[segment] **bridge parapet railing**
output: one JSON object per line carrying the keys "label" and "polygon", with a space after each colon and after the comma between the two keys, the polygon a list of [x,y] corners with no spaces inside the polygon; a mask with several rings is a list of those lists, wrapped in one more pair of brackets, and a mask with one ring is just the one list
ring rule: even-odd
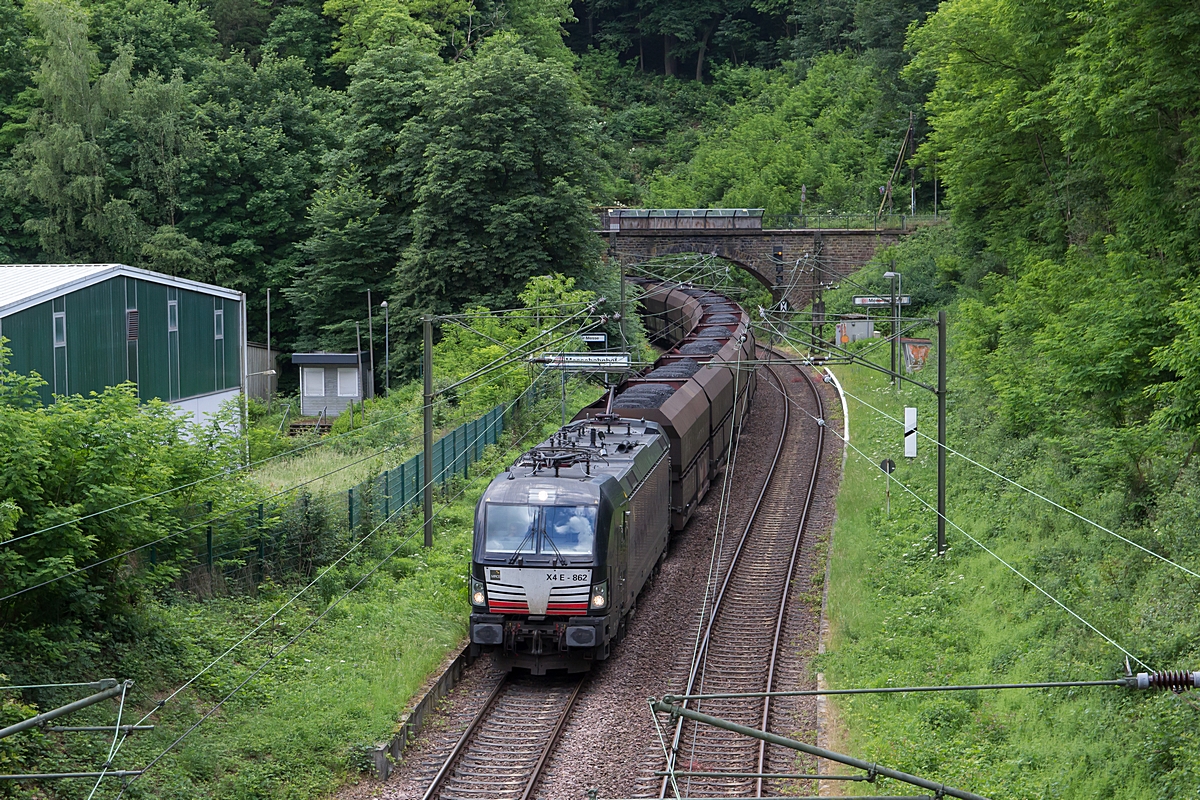
{"label": "bridge parapet railing", "polygon": [[775,230],[844,230],[909,231],[938,224],[949,219],[945,214],[885,214],[865,213],[765,214],[763,209],[748,208],[692,209],[606,208],[597,209],[601,232],[716,229]]}
{"label": "bridge parapet railing", "polygon": [[943,214],[890,214],[878,215],[871,213],[826,213],[824,214],[771,214],[762,216],[762,228],[773,230],[863,230],[886,231],[908,231],[939,224],[948,220],[948,216]]}
{"label": "bridge parapet railing", "polygon": [[688,209],[606,208],[598,212],[602,231],[652,230],[737,229],[748,229],[757,230],[762,228],[763,209],[744,208]]}

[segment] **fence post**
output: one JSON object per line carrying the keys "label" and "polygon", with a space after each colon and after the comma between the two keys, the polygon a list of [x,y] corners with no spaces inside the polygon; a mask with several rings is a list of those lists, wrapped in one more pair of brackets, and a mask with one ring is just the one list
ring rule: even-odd
{"label": "fence post", "polygon": [[[437,478],[440,482],[444,482],[447,471],[445,447],[446,437],[444,436],[438,442],[440,449],[441,458],[440,471],[436,472]],[[434,476],[430,476],[427,480],[430,484],[434,480]]]}
{"label": "fence post", "polygon": [[390,517],[390,480],[389,471],[385,470],[383,474],[384,482],[384,520],[387,521]]}
{"label": "fence post", "polygon": [[265,575],[265,548],[263,532],[264,524],[264,503],[258,503],[258,563],[259,581],[261,582]]}
{"label": "fence post", "polygon": [[348,491],[348,527],[350,532],[353,533],[354,523],[354,490],[352,486]]}
{"label": "fence post", "polygon": [[406,493],[407,485],[405,471],[405,464],[408,462],[402,462],[399,467],[400,473],[400,504],[402,508],[406,500]]}
{"label": "fence post", "polygon": [[[213,527],[210,523],[206,528],[206,561],[207,567],[211,575],[213,567]],[[206,501],[206,513],[211,514],[212,508],[212,501]]]}

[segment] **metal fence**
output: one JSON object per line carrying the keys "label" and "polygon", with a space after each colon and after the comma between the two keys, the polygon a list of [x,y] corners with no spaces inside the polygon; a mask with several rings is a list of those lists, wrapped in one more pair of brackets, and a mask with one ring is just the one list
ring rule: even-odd
{"label": "metal fence", "polygon": [[[211,504],[190,509],[180,519],[184,525],[199,525],[190,539],[150,548],[149,559],[152,564],[176,566],[175,589],[205,596],[251,590],[266,579],[277,579],[292,575],[309,576],[343,552],[358,538],[367,534],[388,519],[398,519],[401,509],[419,507],[425,482],[422,452],[345,491],[314,494],[302,491],[285,501],[262,503],[244,513],[213,519]],[[512,405],[499,405],[480,417],[463,424],[435,441],[433,453],[434,487],[441,487],[460,476],[469,478],[471,465],[481,459],[487,446],[498,443],[506,427],[525,406],[536,401],[541,393],[535,385],[526,390]]]}
{"label": "metal fence", "polygon": [[846,230],[905,231],[939,224],[948,220],[947,215],[921,214],[887,214],[879,215],[872,213],[853,214],[839,213],[819,214],[770,214],[762,216],[763,229],[778,230],[796,230],[807,229],[830,230]]}

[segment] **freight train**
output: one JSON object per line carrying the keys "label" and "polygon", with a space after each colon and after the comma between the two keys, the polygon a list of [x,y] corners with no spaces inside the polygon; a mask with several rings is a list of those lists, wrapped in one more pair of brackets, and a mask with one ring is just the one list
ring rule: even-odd
{"label": "freight train", "polygon": [[501,666],[523,668],[538,676],[554,669],[580,673],[609,656],[611,645],[622,637],[640,591],[666,555],[670,533],[682,529],[724,465],[757,386],[754,367],[740,364],[754,359],[755,345],[747,313],[727,298],[707,290],[641,280],[643,319],[653,342],[666,350],[652,368],[621,383],[549,438],[523,454],[487,487],[476,507],[470,585],[470,639],[472,653],[494,652]]}

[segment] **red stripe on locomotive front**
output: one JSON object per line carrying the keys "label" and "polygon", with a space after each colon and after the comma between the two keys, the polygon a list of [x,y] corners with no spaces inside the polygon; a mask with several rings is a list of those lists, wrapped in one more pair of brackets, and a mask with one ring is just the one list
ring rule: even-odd
{"label": "red stripe on locomotive front", "polygon": [[528,607],[526,603],[522,603],[498,601],[491,601],[489,604],[489,610],[495,612],[504,612],[502,611],[528,613]]}

